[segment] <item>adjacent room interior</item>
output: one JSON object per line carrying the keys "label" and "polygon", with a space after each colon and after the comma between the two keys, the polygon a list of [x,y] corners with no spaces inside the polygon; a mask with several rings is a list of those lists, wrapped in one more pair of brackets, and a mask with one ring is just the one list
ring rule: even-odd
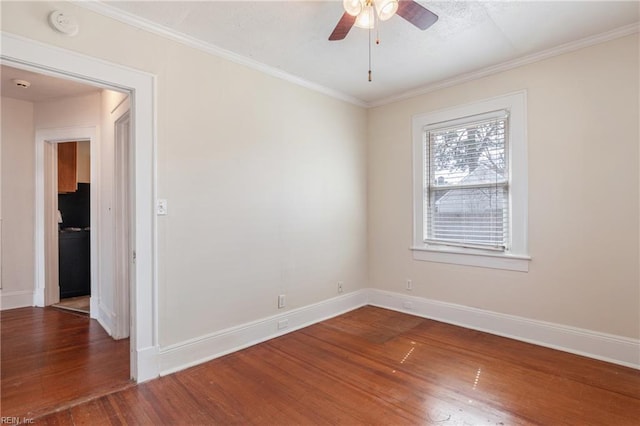
{"label": "adjacent room interior", "polygon": [[560,424],[632,424],[640,415],[640,5],[636,2],[503,2],[355,1],[338,2],[2,2],[1,284],[2,416],[58,424],[98,416],[110,424],[329,423],[376,424]]}

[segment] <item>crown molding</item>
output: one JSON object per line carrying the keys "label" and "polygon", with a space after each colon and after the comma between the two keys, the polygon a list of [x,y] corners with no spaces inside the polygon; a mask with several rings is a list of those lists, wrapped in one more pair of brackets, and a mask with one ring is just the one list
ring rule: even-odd
{"label": "crown molding", "polygon": [[366,102],[338,91],[309,81],[302,78],[230,51],[209,43],[204,42],[193,37],[129,13],[99,1],[80,1],[75,4],[91,11],[143,30],[150,32],[213,55],[256,70],[268,75],[349,103],[365,108],[369,106]]}
{"label": "crown molding", "polygon": [[368,107],[378,107],[426,94],[438,90],[467,82],[516,68],[594,45],[630,35],[639,32],[640,28],[640,23],[635,23],[599,34],[563,44],[543,51],[528,55],[519,58],[443,80],[381,100],[368,103]]}
{"label": "crown molding", "polygon": [[360,107],[369,108],[382,106],[408,99],[453,86],[547,59],[584,48],[640,32],[640,23],[632,24],[599,34],[563,44],[546,50],[443,80],[376,101],[367,102],[330,88],[318,84],[238,54],[171,29],[96,0],[75,3],[82,7],[102,15],[175,41],[191,47],[253,69],[271,76],[352,104]]}

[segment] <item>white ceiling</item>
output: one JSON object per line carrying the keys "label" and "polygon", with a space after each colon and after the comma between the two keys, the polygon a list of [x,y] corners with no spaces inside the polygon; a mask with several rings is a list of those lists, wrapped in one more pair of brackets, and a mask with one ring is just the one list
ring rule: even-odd
{"label": "white ceiling", "polygon": [[[84,95],[101,90],[100,88],[64,79],[52,77],[3,65],[0,67],[1,87],[1,96],[33,102],[39,102],[59,98]],[[32,84],[29,88],[24,88],[17,86],[12,79],[25,80]]]}
{"label": "white ceiling", "polygon": [[354,26],[344,41],[328,41],[328,37],[343,13],[342,1],[103,1],[99,8],[110,15],[148,28],[157,25],[179,37],[211,46],[214,51],[222,49],[248,59],[250,63],[264,64],[278,73],[285,73],[371,105],[468,73],[484,69],[572,42],[638,23],[640,19],[640,1],[528,1],[418,1],[439,16],[439,22],[422,32],[398,16],[380,24],[381,45],[373,47],[373,82],[367,82],[368,58],[368,31]]}
{"label": "white ceiling", "polygon": [[[169,35],[206,45],[210,50],[280,75],[290,76],[365,105],[374,105],[439,84],[452,78],[491,67],[634,24],[640,22],[640,1],[586,1],[552,2],[534,1],[450,1],[438,2],[419,0],[421,4],[440,16],[439,22],[422,32],[398,16],[382,23],[380,30],[381,45],[373,47],[373,82],[368,82],[367,31],[354,27],[343,41],[328,42],[328,37],[343,12],[341,1],[209,1],[196,2],[180,1],[149,1],[80,3],[98,11],[147,28],[156,28]],[[34,102],[89,93],[101,89],[70,81],[3,66],[0,70],[2,95]],[[11,80],[16,78],[32,82],[30,89],[19,89]]]}

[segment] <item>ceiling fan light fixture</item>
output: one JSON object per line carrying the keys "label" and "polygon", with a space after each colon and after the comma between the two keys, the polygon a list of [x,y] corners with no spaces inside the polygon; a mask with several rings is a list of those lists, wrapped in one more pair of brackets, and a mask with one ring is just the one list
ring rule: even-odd
{"label": "ceiling fan light fixture", "polygon": [[346,12],[347,13],[352,16],[358,16],[363,10],[365,1],[363,0],[344,0],[343,2],[343,6]]}
{"label": "ceiling fan light fixture", "polygon": [[357,17],[354,24],[357,27],[366,29],[370,29],[374,28],[375,24],[375,13],[374,6],[368,4],[361,13]]}
{"label": "ceiling fan light fixture", "polygon": [[353,26],[368,29],[368,38],[369,62],[368,81],[372,82],[371,59],[371,51],[374,38],[372,33],[375,33],[375,44],[379,46],[380,42],[378,31],[375,30],[379,23],[378,21],[384,21],[389,19],[396,14],[421,30],[425,30],[430,27],[438,20],[438,16],[421,5],[415,0],[402,0],[402,8],[400,8],[399,0],[343,0],[343,6],[345,10],[330,36],[329,41],[343,40],[347,35]]}
{"label": "ceiling fan light fixture", "polygon": [[397,12],[399,4],[398,5],[398,0],[376,0],[375,4],[377,11],[378,16],[381,21],[385,21],[389,19]]}

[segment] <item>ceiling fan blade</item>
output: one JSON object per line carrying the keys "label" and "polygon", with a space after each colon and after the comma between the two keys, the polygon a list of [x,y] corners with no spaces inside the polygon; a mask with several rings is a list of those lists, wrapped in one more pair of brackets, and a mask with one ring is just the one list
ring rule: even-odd
{"label": "ceiling fan blade", "polygon": [[345,38],[354,24],[357,17],[352,16],[345,12],[341,18],[333,31],[329,37],[329,41],[341,40]]}
{"label": "ceiling fan blade", "polygon": [[422,30],[425,30],[434,24],[438,20],[438,16],[422,6],[413,0],[399,0],[397,14],[412,24]]}

